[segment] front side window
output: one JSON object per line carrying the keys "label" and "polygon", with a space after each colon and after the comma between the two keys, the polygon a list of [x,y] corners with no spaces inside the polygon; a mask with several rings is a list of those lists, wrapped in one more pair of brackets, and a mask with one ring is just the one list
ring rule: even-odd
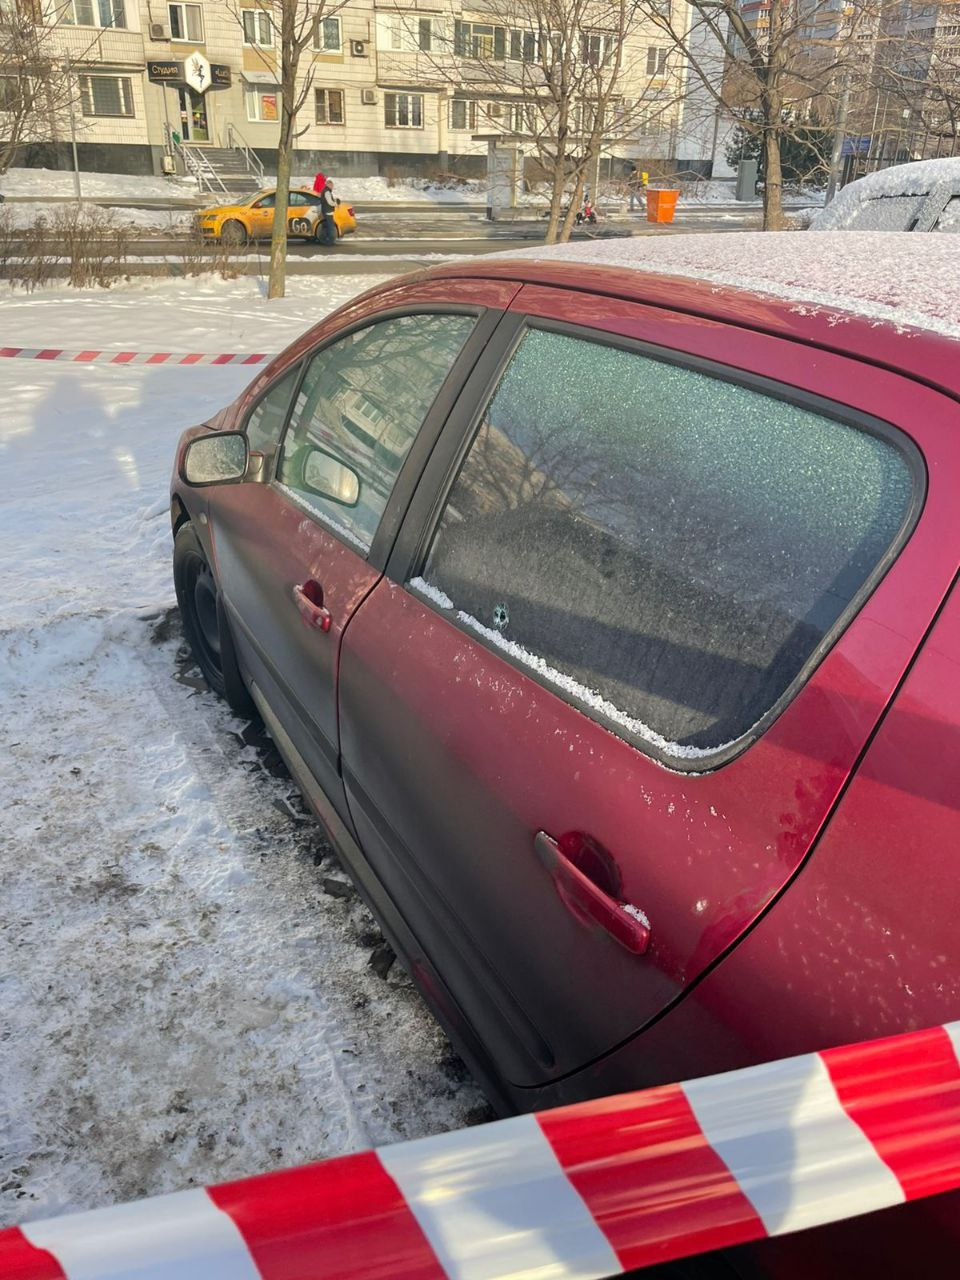
{"label": "front side window", "polygon": [[321,19],[318,25],[315,38],[314,48],[319,51],[326,52],[341,52],[342,46],[340,17],[335,17]]}
{"label": "front side window", "polygon": [[82,113],[86,117],[132,117],[134,113],[131,78],[125,77],[99,75],[84,75],[79,77]]}
{"label": "front side window", "polygon": [[854,215],[847,221],[847,227],[860,230],[894,232],[911,230],[915,224],[928,193],[914,195],[883,197],[864,201],[856,210]]}
{"label": "front side window", "polygon": [[275,208],[276,200],[276,192],[271,192],[254,202],[252,206],[256,210],[265,209],[270,209]]}
{"label": "front side window", "polygon": [[314,90],[315,104],[315,123],[319,125],[344,125],[344,119],[343,90],[320,88]]}
{"label": "front side window", "polygon": [[384,112],[385,126],[391,128],[423,128],[423,96],[418,94],[385,93],[384,98]]}
{"label": "front side window", "polygon": [[939,218],[935,229],[938,231],[960,233],[960,197],[954,196],[947,203]]}
{"label": "front side window", "polygon": [[194,43],[203,43],[202,9],[200,4],[178,3],[172,3],[168,5],[169,12],[171,39],[175,41],[188,41]]}
{"label": "front side window", "polygon": [[243,44],[265,47],[273,46],[273,30],[269,13],[259,9],[243,9],[242,14],[243,36]]}
{"label": "front side window", "polygon": [[124,0],[69,0],[60,16],[61,22],[68,25],[92,26],[106,28],[126,28],[125,9]]}
{"label": "front side window", "polygon": [[278,483],[350,544],[366,552],[370,547],[403,462],[435,397],[474,326],[474,316],[437,314],[406,316],[378,322],[353,333],[318,352],[311,360],[298,391],[277,474]]}
{"label": "front side window", "polygon": [[914,508],[914,475],[903,453],[888,440],[746,387],[593,341],[533,329],[527,333],[489,403],[440,521],[422,575],[435,601],[445,596],[459,623],[612,729],[654,754],[675,759],[706,757],[740,739],[777,705],[887,554]]}
{"label": "front side window", "polygon": [[275,383],[263,396],[249,415],[245,429],[250,450],[263,453],[270,452],[277,446],[285,421],[291,398],[300,370],[299,363]]}

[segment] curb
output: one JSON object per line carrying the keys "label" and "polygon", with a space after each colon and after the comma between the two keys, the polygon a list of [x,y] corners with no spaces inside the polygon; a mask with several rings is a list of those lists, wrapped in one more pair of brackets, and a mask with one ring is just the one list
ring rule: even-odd
{"label": "curb", "polygon": [[791,1058],[720,1075],[519,1117],[268,1175],[24,1225],[0,1232],[0,1274],[8,1280],[98,1280],[135,1275],[152,1280],[397,1280],[520,1280],[548,1274],[556,1280],[593,1280],[698,1253],[821,1225],[960,1187],[960,1021],[932,1029]]}

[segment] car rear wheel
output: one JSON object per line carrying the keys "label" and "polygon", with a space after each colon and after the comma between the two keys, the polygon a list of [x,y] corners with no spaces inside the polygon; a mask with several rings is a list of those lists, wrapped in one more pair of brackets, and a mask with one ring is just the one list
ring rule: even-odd
{"label": "car rear wheel", "polygon": [[210,688],[225,700],[238,715],[250,717],[256,714],[254,705],[242,679],[224,606],[218,587],[192,523],[186,522],[177,532],[174,543],[174,581],[184,634],[194,658]]}
{"label": "car rear wheel", "polygon": [[222,226],[220,237],[222,244],[232,247],[238,247],[246,244],[248,237],[246,229],[241,222],[234,220],[229,220]]}

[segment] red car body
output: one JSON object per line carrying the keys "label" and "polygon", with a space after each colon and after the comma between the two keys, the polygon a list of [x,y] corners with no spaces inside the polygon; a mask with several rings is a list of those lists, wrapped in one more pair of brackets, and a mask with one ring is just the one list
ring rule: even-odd
{"label": "red car body", "polygon": [[[957,930],[960,841],[960,596],[955,588],[960,547],[960,346],[954,339],[850,316],[842,323],[773,298],[693,280],[606,267],[516,258],[443,267],[368,294],[306,333],[210,424],[183,436],[173,488],[174,529],[192,521],[214,573],[243,673],[277,743],[389,937],[464,1057],[501,1107],[527,1110],[683,1078],[950,1020],[960,1008]],[[886,424],[913,453],[917,487],[912,515],[891,555],[782,703],[746,744],[707,769],[666,762],[621,736],[408,586],[476,409],[529,324],[653,347],[685,363],[815,398],[839,414]],[[206,430],[236,430],[266,389],[307,354],[378,316],[472,308],[478,324],[409,455],[368,556],[264,478],[195,489],[183,479],[183,450]],[[852,1276],[883,1267],[932,1275],[960,1230],[957,1199],[944,1197],[918,1206],[811,1233],[781,1258],[772,1243],[739,1260],[743,1269],[774,1264],[785,1274]],[[328,630],[304,625],[290,593],[307,582],[320,586]],[[619,938],[609,900],[637,907]],[[614,886],[589,868],[593,856],[612,866]]]}

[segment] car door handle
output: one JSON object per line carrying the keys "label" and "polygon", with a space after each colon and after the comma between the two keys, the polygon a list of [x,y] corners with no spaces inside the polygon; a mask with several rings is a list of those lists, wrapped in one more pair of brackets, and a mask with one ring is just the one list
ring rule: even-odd
{"label": "car door handle", "polygon": [[596,924],[627,950],[635,954],[644,954],[650,945],[650,923],[639,908],[612,896],[597,884],[567,856],[556,839],[541,829],[534,837],[534,847],[540,861],[552,878],[559,897],[570,912],[583,922]]}
{"label": "car door handle", "polygon": [[333,619],[323,603],[323,590],[319,583],[311,579],[300,585],[295,585],[292,592],[294,601],[305,624],[323,632],[329,632]]}

